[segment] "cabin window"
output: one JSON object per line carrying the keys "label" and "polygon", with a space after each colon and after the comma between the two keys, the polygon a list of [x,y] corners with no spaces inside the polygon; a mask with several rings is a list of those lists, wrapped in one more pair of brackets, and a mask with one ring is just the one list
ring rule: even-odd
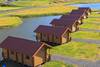
{"label": "cabin window", "polygon": [[30,57],[28,56],[26,56],[26,59],[30,59]]}
{"label": "cabin window", "polygon": [[14,54],[13,50],[12,52],[11,50],[11,54]]}

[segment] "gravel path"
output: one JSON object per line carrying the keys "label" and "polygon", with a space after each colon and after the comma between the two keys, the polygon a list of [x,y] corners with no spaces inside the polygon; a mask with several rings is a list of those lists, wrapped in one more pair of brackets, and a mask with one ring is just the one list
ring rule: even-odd
{"label": "gravel path", "polygon": [[100,30],[96,30],[84,28],[81,28],[80,31],[91,31],[96,32],[100,32]]}
{"label": "gravel path", "polygon": [[60,55],[52,55],[51,58],[51,60],[63,61],[64,63],[75,64],[79,66],[77,67],[100,67],[100,61],[88,61],[82,60],[72,59],[72,58]]}
{"label": "gravel path", "polygon": [[100,45],[100,40],[96,40],[86,39],[74,38],[72,38],[72,41],[82,42],[86,42],[90,44],[96,44]]}

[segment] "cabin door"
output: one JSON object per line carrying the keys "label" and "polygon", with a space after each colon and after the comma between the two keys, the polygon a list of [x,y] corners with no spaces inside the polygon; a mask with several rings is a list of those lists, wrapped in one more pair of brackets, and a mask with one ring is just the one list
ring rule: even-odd
{"label": "cabin door", "polygon": [[17,53],[17,60],[19,63],[23,63],[23,57],[21,53]]}

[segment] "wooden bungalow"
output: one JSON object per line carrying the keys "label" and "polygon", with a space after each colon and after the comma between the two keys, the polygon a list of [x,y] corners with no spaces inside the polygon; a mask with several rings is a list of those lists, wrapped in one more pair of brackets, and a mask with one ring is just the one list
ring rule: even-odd
{"label": "wooden bungalow", "polygon": [[[36,39],[39,41],[45,42],[50,44],[51,45],[56,46],[56,45],[66,43],[70,41],[71,41],[70,32],[68,28],[63,28],[65,27],[61,28],[55,28],[51,26],[40,25],[34,32],[36,32]],[[54,45],[53,45],[53,44],[54,44]]]}
{"label": "wooden bungalow", "polygon": [[9,59],[17,62],[22,64],[30,66],[35,67],[42,64],[43,63],[45,63],[50,57],[49,50],[50,46],[45,43],[41,42],[37,42],[33,41],[20,38],[12,37],[8,36],[10,37],[8,37],[0,44],[0,48],[2,48],[2,55],[5,60],[8,60]]}
{"label": "wooden bungalow", "polygon": [[84,11],[89,15],[90,15],[92,11],[91,8],[87,7],[79,7],[78,10],[80,11]]}
{"label": "wooden bungalow", "polygon": [[60,19],[56,20],[58,19],[53,20],[50,24],[53,24],[51,25],[55,28],[58,27],[56,28],[61,27],[66,27],[70,29],[70,32],[77,32],[75,31],[79,30],[79,25],[80,25],[78,21],[76,20],[74,19],[76,18],[73,18],[69,20],[67,19]]}

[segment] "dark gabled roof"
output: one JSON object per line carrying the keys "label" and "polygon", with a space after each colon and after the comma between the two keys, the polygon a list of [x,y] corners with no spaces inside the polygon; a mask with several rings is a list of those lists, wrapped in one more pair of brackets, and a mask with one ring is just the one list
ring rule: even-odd
{"label": "dark gabled roof", "polygon": [[39,33],[47,34],[48,35],[52,35],[58,37],[62,36],[65,31],[68,31],[68,28],[63,27],[59,28],[55,28],[51,26],[40,25],[34,32]]}
{"label": "dark gabled roof", "polygon": [[58,22],[60,20],[58,19],[53,19],[50,23],[50,24],[54,24]]}
{"label": "dark gabled roof", "polygon": [[79,7],[78,10],[86,10],[84,11],[90,10],[91,12],[91,8],[87,7]]}
{"label": "dark gabled roof", "polygon": [[73,11],[69,14],[78,14],[82,16],[82,15],[86,14],[86,11],[80,10],[71,10]]}
{"label": "dark gabled roof", "polygon": [[65,16],[64,16],[59,19],[54,19],[50,24],[54,25],[58,26],[56,25],[61,26],[67,26],[65,27],[69,28],[81,18],[81,16],[79,15],[67,15]]}
{"label": "dark gabled roof", "polygon": [[61,18],[60,19],[56,19],[52,20],[50,24],[54,25],[58,26],[56,25],[61,26],[65,26],[69,28],[75,23],[79,20],[82,19],[83,16],[81,16],[87,13],[85,11],[73,10],[72,11],[70,14],[68,14],[61,16]]}
{"label": "dark gabled roof", "polygon": [[72,14],[74,13],[67,15],[60,16],[62,17],[59,19],[65,19],[69,20],[73,19],[77,20],[82,19],[82,16],[79,14]]}
{"label": "dark gabled roof", "polygon": [[0,48],[6,48],[12,51],[18,52],[24,54],[28,55],[29,56],[33,56],[38,50],[42,45],[46,45],[42,42],[37,42],[33,41],[20,38],[18,38],[9,36],[0,44]]}

